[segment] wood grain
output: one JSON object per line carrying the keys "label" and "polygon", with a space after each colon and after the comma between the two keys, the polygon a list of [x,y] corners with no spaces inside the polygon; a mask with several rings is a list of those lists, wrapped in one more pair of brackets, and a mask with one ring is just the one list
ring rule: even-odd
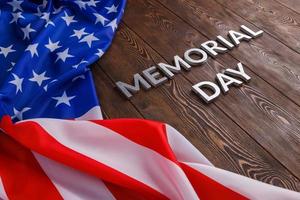
{"label": "wood grain", "polygon": [[[299,125],[300,111],[298,106],[293,103],[279,92],[250,71],[253,81],[247,86],[242,87],[241,90],[232,90],[226,97],[222,97],[216,101],[216,105],[264,147],[269,151],[294,173],[300,178],[299,163],[300,165],[299,136]],[[128,1],[129,14],[125,16],[124,21],[157,51],[166,59],[170,61],[175,54],[189,48],[197,46],[203,41],[208,40],[191,27],[186,24],[160,5],[154,1],[136,1],[134,2]],[[202,80],[214,80],[216,73],[222,71],[227,66],[233,67],[238,61],[227,55],[223,55],[220,59],[208,61],[207,65],[193,69],[193,73],[186,73],[185,77],[192,83]],[[152,33],[145,30],[165,30],[159,33],[159,37],[154,38]],[[145,23],[139,24],[136,20],[132,20],[138,16]],[[292,151],[296,158],[283,156]],[[261,108],[262,105],[268,108]],[[174,40],[179,42],[174,44]],[[285,148],[290,145],[290,149]]]}
{"label": "wood grain", "polygon": [[283,5],[296,12],[300,14],[300,4],[298,0],[276,0],[277,2],[282,4]]}
{"label": "wood grain", "polygon": [[[232,171],[266,182],[295,190],[299,190],[299,180],[286,169],[282,165],[260,146],[235,123],[215,104],[206,105],[201,102],[198,97],[191,93],[191,83],[183,75],[177,75],[175,79],[159,87],[146,92],[142,91],[135,96],[131,101],[137,109],[145,118],[167,122],[179,130],[206,156],[217,166]],[[120,80],[130,82],[134,73],[139,72],[158,62],[167,62],[130,29],[122,23],[112,46],[108,52],[106,57],[99,62],[105,72],[115,81]],[[164,21],[162,25],[172,27],[172,24]],[[131,10],[130,1],[127,9]],[[122,109],[122,105],[116,108]],[[114,89],[112,91],[118,94]]]}
{"label": "wood grain", "polygon": [[[215,0],[219,2],[245,19],[259,27],[267,32],[291,48],[300,53],[300,40],[299,42],[300,34],[300,15],[294,13],[294,11],[287,8],[281,4],[274,0],[241,0],[237,1]],[[297,3],[294,5],[300,5]]]}
{"label": "wood grain", "polygon": [[[267,34],[264,34],[264,36],[252,41],[249,43],[244,43],[237,48],[229,52],[233,56],[248,66],[252,71],[272,85],[293,101],[300,105],[300,69],[297,64],[300,63],[300,55],[283,44]],[[205,0],[201,1],[167,0],[160,1],[175,13],[180,13],[180,17],[186,22],[210,39],[214,39],[219,34],[226,36],[230,29],[238,30],[240,25],[244,24],[252,28],[256,28],[249,23],[229,10],[212,1]],[[188,10],[185,12],[179,12],[182,10]]]}

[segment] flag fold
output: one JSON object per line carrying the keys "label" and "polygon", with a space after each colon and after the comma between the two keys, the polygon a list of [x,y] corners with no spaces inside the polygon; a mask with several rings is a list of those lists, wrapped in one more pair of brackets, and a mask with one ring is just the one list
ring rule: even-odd
{"label": "flag fold", "polygon": [[[17,149],[22,149],[22,153],[16,150],[12,152],[2,149],[0,154],[1,163],[10,163],[10,166],[1,166],[0,170],[2,184],[6,191],[5,195],[17,199],[17,195],[22,194],[22,198],[40,199],[48,194],[50,199],[81,199],[94,199],[95,197],[109,199],[122,199],[130,195],[129,199],[262,199],[299,199],[299,193],[294,192],[273,186],[238,175],[215,167],[193,146],[175,129],[168,125],[152,121],[133,119],[96,120],[87,121],[83,120],[68,120],[41,118],[26,120],[14,124],[8,115],[2,119],[0,127],[7,134],[2,136],[2,142],[0,146]],[[20,176],[25,185],[38,185],[40,193],[34,188],[26,188],[25,193],[20,193],[24,188],[14,187]],[[88,185],[82,183],[93,183]]]}

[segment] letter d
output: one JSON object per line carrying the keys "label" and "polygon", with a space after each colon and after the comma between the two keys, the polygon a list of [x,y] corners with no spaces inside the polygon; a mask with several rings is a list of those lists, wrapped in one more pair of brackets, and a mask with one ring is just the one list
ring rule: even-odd
{"label": "letter d", "polygon": [[[202,81],[204,82],[200,82],[192,86],[192,90],[199,96],[207,103],[209,103],[219,96],[220,94],[220,89],[215,83],[207,81]],[[214,93],[210,95],[205,92],[202,88],[206,88],[211,90]]]}

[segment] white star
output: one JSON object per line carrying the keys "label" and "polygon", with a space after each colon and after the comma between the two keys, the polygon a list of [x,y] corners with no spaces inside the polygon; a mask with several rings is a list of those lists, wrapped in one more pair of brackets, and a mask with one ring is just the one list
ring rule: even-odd
{"label": "white star", "polygon": [[53,14],[57,14],[62,10],[63,6],[60,7],[56,9],[55,7],[53,13]]}
{"label": "white star", "polygon": [[80,9],[86,9],[87,2],[83,2],[82,0],[78,0],[74,2],[79,6]]}
{"label": "white star", "polygon": [[19,18],[25,19],[24,16],[23,17],[21,12],[16,12],[18,13],[11,13],[13,17],[13,18],[10,22],[10,23],[17,22]]}
{"label": "white star", "polygon": [[16,74],[12,73],[12,74],[14,78],[15,79],[9,82],[10,83],[16,86],[16,95],[18,92],[19,91],[23,92],[22,91],[22,87],[23,79],[25,78],[19,78]]}
{"label": "white star", "polygon": [[108,24],[107,23],[106,27],[110,26],[111,27],[113,32],[117,29],[118,25],[117,24],[117,18],[115,19]]}
{"label": "white star", "polygon": [[80,75],[75,77],[72,79],[72,83],[73,82],[79,79],[85,79],[85,76],[84,75]]}
{"label": "white star", "polygon": [[49,25],[55,26],[54,22],[53,22],[51,20],[47,21],[47,23],[45,25],[46,29]]}
{"label": "white star", "polygon": [[19,120],[23,120],[23,116],[24,112],[25,112],[31,109],[32,108],[26,107],[24,108],[20,111],[14,108],[13,107],[14,116],[12,116],[12,119],[17,118]]}
{"label": "white star", "polygon": [[77,64],[72,66],[72,68],[73,68],[77,69],[81,64],[88,63],[87,61],[83,60],[81,60],[81,62]]}
{"label": "white star", "polygon": [[58,41],[54,43],[52,42],[50,38],[48,40],[48,44],[45,45],[46,49],[47,48],[52,52],[61,47],[60,45],[59,47],[59,41]]}
{"label": "white star", "polygon": [[88,6],[92,6],[96,7],[97,5],[95,4],[99,3],[99,1],[91,0],[88,2],[87,3]]}
{"label": "white star", "polygon": [[51,83],[59,81],[56,79],[53,79],[53,80],[49,82]]}
{"label": "white star", "polygon": [[48,89],[48,85],[46,85],[42,88],[45,90],[46,93]]}
{"label": "white star", "polygon": [[57,100],[57,102],[55,106],[56,107],[61,104],[65,104],[69,106],[71,106],[70,104],[70,100],[71,100],[77,96],[72,96],[68,97],[66,93],[66,91],[64,91],[62,96],[60,97],[53,97],[51,98]]}
{"label": "white star", "polygon": [[96,25],[98,22],[102,22],[101,23],[104,27],[105,21],[110,21],[101,15],[97,13],[93,13],[96,18],[95,23]]}
{"label": "white star", "polygon": [[12,49],[13,45],[11,45],[7,47],[0,47],[0,55],[3,54],[5,58],[6,57],[7,57],[8,54],[12,52],[15,52],[17,50]]}
{"label": "white star", "polygon": [[48,27],[50,25],[55,26],[55,25],[50,19],[50,13],[43,13],[41,19],[44,19],[46,22],[45,27]]}
{"label": "white star", "polygon": [[40,9],[40,7],[37,7],[37,13],[33,14],[39,16],[40,18],[43,14]]}
{"label": "white star", "polygon": [[44,12],[43,14],[42,12],[41,19],[47,20],[45,21],[49,21],[50,17],[50,13],[48,13]]}
{"label": "white star", "polygon": [[41,86],[43,81],[50,79],[50,78],[45,76],[46,72],[44,72],[40,74],[38,74],[33,71],[32,70],[33,76],[33,77],[29,79],[30,81],[35,82],[40,86]]}
{"label": "white star", "polygon": [[104,8],[108,10],[107,14],[117,12],[118,6],[113,5],[110,7],[106,7]]}
{"label": "white star", "polygon": [[47,4],[48,4],[48,0],[43,0],[42,7],[45,8],[46,8]]}
{"label": "white star", "polygon": [[22,11],[21,5],[23,2],[24,1],[13,0],[11,0],[13,1],[6,3],[12,6],[13,10],[13,12],[19,9],[20,10]]}
{"label": "white star", "polygon": [[36,44],[27,45],[29,46],[24,50],[26,51],[30,51],[31,55],[31,57],[35,57],[33,56],[36,55],[38,56],[38,52],[37,49],[38,43],[34,43]]}
{"label": "white star", "polygon": [[11,71],[15,65],[17,63],[11,62],[11,66],[12,65],[8,70],[7,68],[7,72]]}
{"label": "white star", "polygon": [[78,42],[86,42],[91,49],[91,45],[93,41],[96,41],[100,39],[96,37],[95,38],[94,33],[93,33],[91,34],[90,34],[86,36]]}
{"label": "white star", "polygon": [[[42,88],[47,92],[48,88],[48,84],[46,85]],[[57,79],[55,79],[53,80],[49,83],[50,84],[57,81]]]}
{"label": "white star", "polygon": [[78,21],[76,20],[74,20],[74,16],[70,16],[64,11],[65,16],[61,18],[66,22],[66,23],[68,27],[71,23],[76,22]]}
{"label": "white star", "polygon": [[104,53],[102,49],[97,49],[98,52],[94,54],[98,56],[98,58],[102,57],[102,56]]}
{"label": "white star", "polygon": [[66,49],[62,52],[58,52],[57,55],[58,56],[55,62],[56,62],[60,59],[64,62],[65,62],[67,58],[71,57],[75,57],[74,56],[69,54],[69,48]]}
{"label": "white star", "polygon": [[35,30],[30,27],[31,25],[32,24],[28,24],[25,28],[21,28],[21,30],[22,30],[24,34],[24,38],[22,39],[24,39],[28,38],[29,40],[30,32],[36,32],[36,30]]}
{"label": "white star", "polygon": [[75,37],[75,36],[79,39],[81,39],[82,36],[87,34],[89,33],[85,32],[85,28],[83,28],[79,30],[73,30],[74,34],[69,37]]}

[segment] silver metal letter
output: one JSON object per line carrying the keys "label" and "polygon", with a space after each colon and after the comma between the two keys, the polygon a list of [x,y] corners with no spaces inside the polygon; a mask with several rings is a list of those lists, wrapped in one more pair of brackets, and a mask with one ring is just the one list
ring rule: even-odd
{"label": "silver metal letter", "polygon": [[159,62],[158,67],[167,77],[171,79],[174,78],[174,73],[177,73],[181,71],[181,66],[186,70],[190,70],[191,67],[187,62],[177,55],[175,55],[174,58],[174,62],[175,66],[163,63],[160,63]]}
{"label": "silver metal letter", "polygon": [[239,70],[230,69],[226,69],[224,73],[231,76],[240,78],[241,79],[245,81],[246,82],[250,81],[251,77],[245,73],[243,66],[241,62],[240,61],[237,65],[237,69]]}
{"label": "silver metal letter", "polygon": [[217,41],[223,45],[227,48],[229,49],[233,49],[235,46],[230,42],[222,36],[218,35],[220,36],[217,36]]}
{"label": "silver metal letter", "polygon": [[164,76],[160,78],[159,77],[161,74],[158,72],[156,67],[154,66],[151,67],[142,71],[143,75],[148,82],[150,82],[152,86],[156,87],[160,85],[168,80],[167,77]]}
{"label": "silver metal letter", "polygon": [[241,31],[249,35],[254,38],[256,38],[263,35],[263,30],[258,30],[260,31],[255,32],[246,26],[245,25],[241,25],[240,27]]}
{"label": "silver metal letter", "polygon": [[214,58],[219,54],[217,53],[224,53],[228,51],[228,49],[227,48],[218,46],[218,43],[216,41],[210,40],[201,44],[201,48],[207,52],[208,54]]}
{"label": "silver metal letter", "polygon": [[[215,83],[207,81],[203,81],[203,82],[198,83],[192,86],[192,90],[201,98],[207,103],[209,103],[213,101],[215,99],[220,95],[220,89]],[[213,91],[213,93],[212,95],[208,95],[204,90],[200,88],[205,88],[209,89]]]}
{"label": "silver metal letter", "polygon": [[147,90],[151,88],[151,86],[140,74],[136,73],[133,77],[134,77],[134,86],[120,81],[116,82],[116,85],[117,87],[128,99],[132,97],[132,93],[137,93],[140,89],[140,84],[143,88],[143,89]]}
{"label": "silver metal letter", "polygon": [[229,36],[232,41],[235,45],[236,46],[237,46],[241,43],[239,42],[243,40],[249,41],[251,38],[251,37],[242,33],[236,31],[230,30],[229,32]]}
{"label": "silver metal letter", "polygon": [[[218,82],[221,86],[222,91],[225,93],[227,93],[229,90],[228,86],[232,85],[232,84],[236,86],[238,86],[242,84],[242,82],[238,80],[224,74],[220,73],[218,73],[216,78]],[[227,80],[227,82],[224,81]]]}
{"label": "silver metal letter", "polygon": [[[204,51],[198,48],[194,48],[187,50],[184,54],[184,58],[189,64],[194,65],[198,65],[204,63],[208,58],[207,53]],[[194,59],[190,56],[192,55],[196,55],[200,56],[200,59]]]}

